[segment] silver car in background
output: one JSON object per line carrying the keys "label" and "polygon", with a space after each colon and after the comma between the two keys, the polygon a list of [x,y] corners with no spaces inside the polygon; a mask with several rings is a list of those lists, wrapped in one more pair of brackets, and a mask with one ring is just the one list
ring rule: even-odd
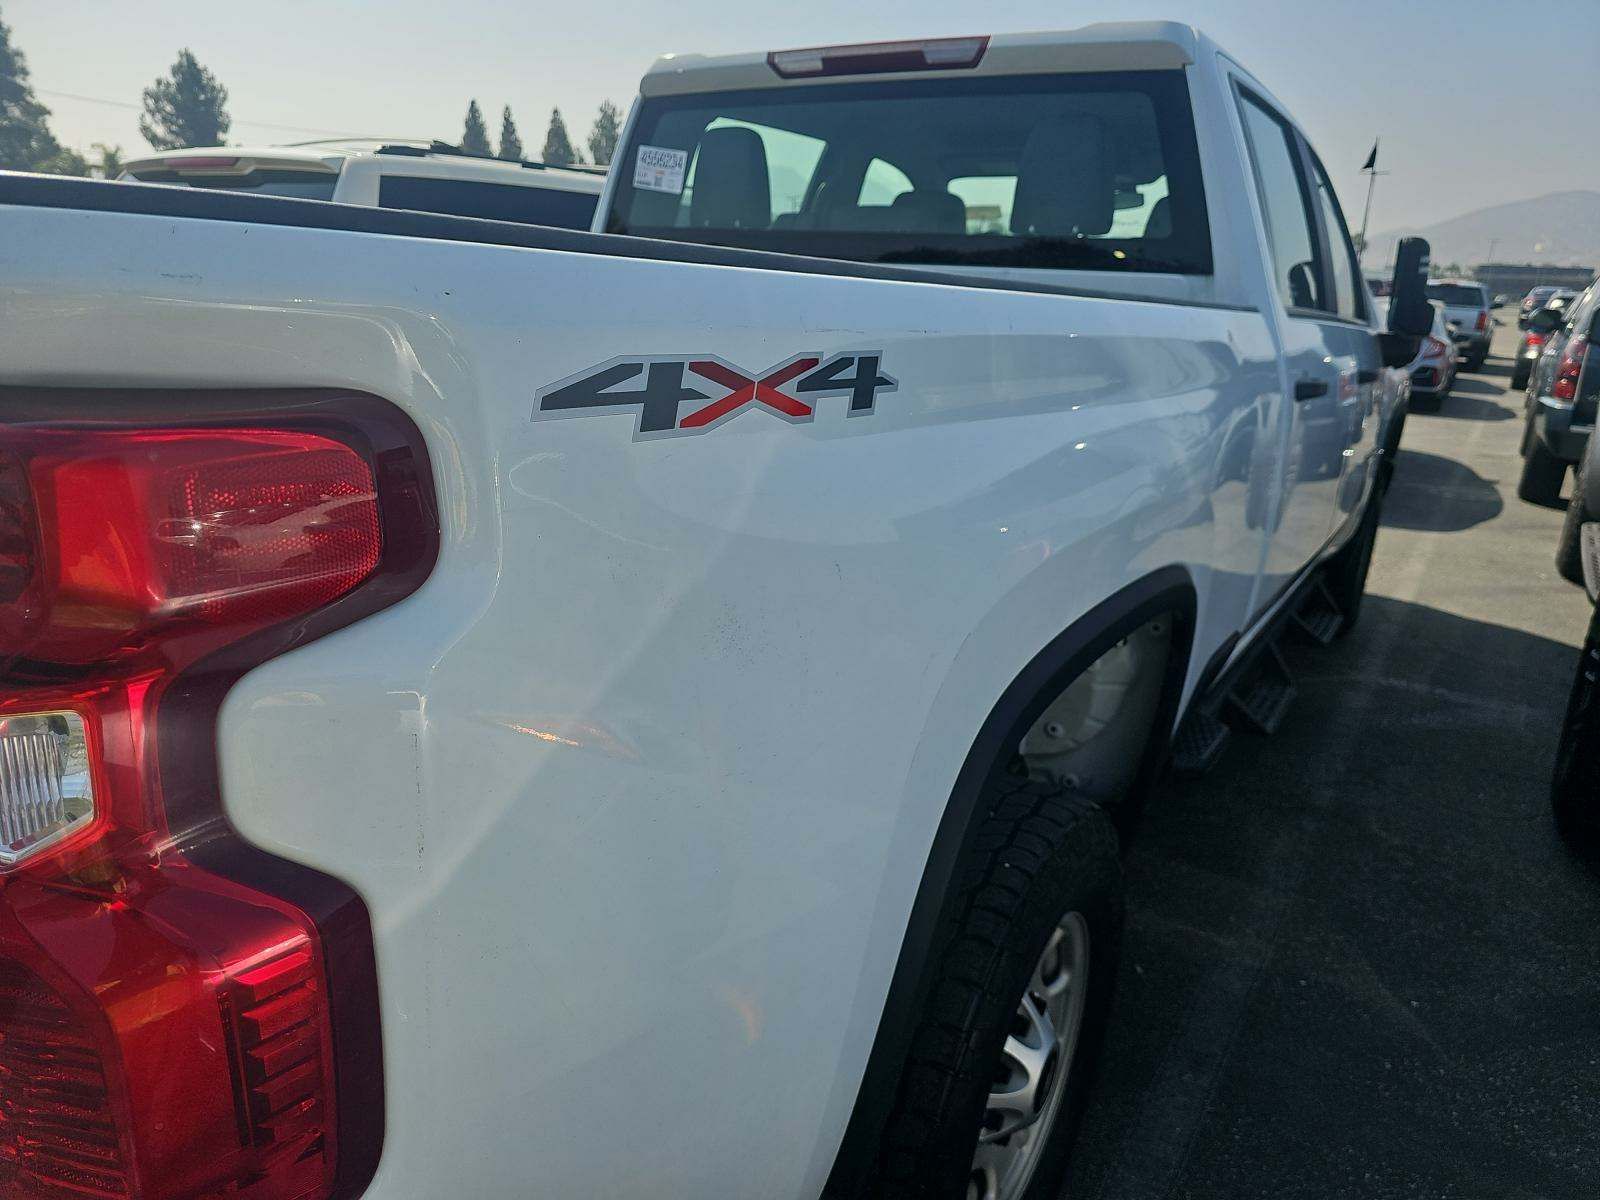
{"label": "silver car in background", "polygon": [[1485,285],[1469,279],[1438,279],[1429,281],[1427,287],[1428,299],[1444,303],[1446,321],[1452,328],[1452,336],[1468,371],[1477,371],[1488,357],[1493,328],[1491,297]]}

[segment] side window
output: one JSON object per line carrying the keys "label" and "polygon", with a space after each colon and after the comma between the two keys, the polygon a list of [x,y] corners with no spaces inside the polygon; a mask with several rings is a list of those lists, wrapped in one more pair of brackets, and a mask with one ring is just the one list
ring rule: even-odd
{"label": "side window", "polygon": [[888,206],[900,195],[913,190],[912,182],[900,169],[880,158],[873,158],[868,165],[857,199],[857,206]]}
{"label": "side window", "polygon": [[947,188],[964,203],[966,230],[968,234],[1004,234],[1009,230],[1017,180],[1016,174],[959,177],[949,181]]}
{"label": "side window", "polygon": [[1318,200],[1324,226],[1327,230],[1332,260],[1331,273],[1334,289],[1335,310],[1339,316],[1355,320],[1365,320],[1365,312],[1356,282],[1358,273],[1355,250],[1333,188],[1320,161],[1313,156]]}
{"label": "side window", "polygon": [[1262,205],[1273,262],[1274,279],[1286,308],[1332,308],[1322,300],[1314,228],[1291,129],[1247,94],[1241,97],[1241,112]]}

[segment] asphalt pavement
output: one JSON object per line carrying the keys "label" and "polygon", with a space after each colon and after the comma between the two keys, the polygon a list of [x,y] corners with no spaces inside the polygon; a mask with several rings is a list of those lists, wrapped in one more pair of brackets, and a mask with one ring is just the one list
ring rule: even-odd
{"label": "asphalt pavement", "polygon": [[1205,780],[1167,786],[1153,802],[1128,858],[1129,926],[1113,1027],[1068,1190],[1070,1200],[1291,1200],[1304,1199],[1600,1197],[1600,873],[1566,852],[1549,821],[1548,786],[1557,732],[1589,609],[1582,592],[1556,575],[1552,555],[1562,515],[1517,499],[1522,397],[1506,390],[1517,331],[1509,308],[1483,371],[1461,377],[1440,412],[1409,417],[1358,627],[1332,647],[1290,652],[1300,698],[1274,737],[1239,737]]}

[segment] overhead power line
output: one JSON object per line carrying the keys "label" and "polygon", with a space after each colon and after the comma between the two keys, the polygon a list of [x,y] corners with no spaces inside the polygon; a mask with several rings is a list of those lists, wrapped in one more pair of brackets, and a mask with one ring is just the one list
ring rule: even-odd
{"label": "overhead power line", "polygon": [[[346,131],[304,126],[230,118],[232,124],[291,132],[317,134],[335,137],[349,137],[356,136]],[[64,99],[133,111],[142,111],[141,105],[98,97],[35,88],[37,94],[51,98]]]}

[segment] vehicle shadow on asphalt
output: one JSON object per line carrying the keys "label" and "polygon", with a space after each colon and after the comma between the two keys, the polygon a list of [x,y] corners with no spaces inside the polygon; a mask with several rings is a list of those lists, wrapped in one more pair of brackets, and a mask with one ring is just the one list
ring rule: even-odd
{"label": "vehicle shadow on asphalt", "polygon": [[1565,851],[1550,822],[1547,791],[1559,720],[1578,651],[1567,643],[1371,594],[1358,629],[1333,647],[1291,651],[1301,697],[1274,738],[1237,738],[1211,776],[1158,789],[1127,858],[1129,925],[1108,1044],[1067,1193],[1074,1200],[1282,1200],[1286,1198],[1600,1195],[1600,1129],[1592,1110],[1600,888],[1587,866]]}
{"label": "vehicle shadow on asphalt", "polygon": [[1433,411],[1419,410],[1420,415],[1472,420],[1503,421],[1514,419],[1518,415],[1512,400],[1504,387],[1487,380],[1466,376],[1456,378],[1449,394],[1438,409]]}
{"label": "vehicle shadow on asphalt", "polygon": [[1439,532],[1459,532],[1493,519],[1503,511],[1504,504],[1495,485],[1458,460],[1402,447],[1398,456],[1392,485],[1381,511],[1381,524],[1388,527]]}

